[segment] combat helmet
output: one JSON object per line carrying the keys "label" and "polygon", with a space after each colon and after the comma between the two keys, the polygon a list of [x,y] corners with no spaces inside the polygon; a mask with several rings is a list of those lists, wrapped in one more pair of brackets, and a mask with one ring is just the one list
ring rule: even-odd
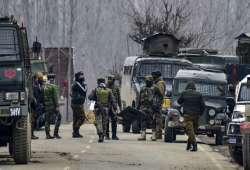
{"label": "combat helmet", "polygon": [[35,76],[36,77],[38,81],[43,81],[44,76],[42,72],[37,72]]}
{"label": "combat helmet", "polygon": [[151,74],[153,78],[158,78],[162,76],[161,72],[159,71],[153,71]]}
{"label": "combat helmet", "polygon": [[105,78],[100,77],[100,78],[97,79],[97,84],[105,83],[104,84],[106,83]]}

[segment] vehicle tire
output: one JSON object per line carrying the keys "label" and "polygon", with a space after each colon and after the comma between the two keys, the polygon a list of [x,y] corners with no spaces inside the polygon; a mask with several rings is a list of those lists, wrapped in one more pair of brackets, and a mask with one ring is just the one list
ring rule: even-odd
{"label": "vehicle tire", "polygon": [[140,132],[140,125],[138,120],[136,120],[132,122],[132,133],[139,134]]}
{"label": "vehicle tire", "polygon": [[243,164],[243,157],[242,150],[238,147],[230,145],[229,146],[229,152],[231,157],[232,157],[235,162],[241,165]]}
{"label": "vehicle tire", "polygon": [[173,127],[169,127],[168,124],[168,120],[165,121],[164,137],[164,142],[171,143],[175,141],[176,139],[176,135],[175,128]]}
{"label": "vehicle tire", "polygon": [[129,133],[130,132],[130,128],[131,126],[130,122],[124,122],[123,125],[123,132],[125,133]]}
{"label": "vehicle tire", "polygon": [[218,145],[223,145],[224,141],[223,143],[223,132],[219,131],[216,132],[215,140],[215,144]]}
{"label": "vehicle tire", "polygon": [[243,149],[242,147],[243,153],[243,165],[245,170],[249,170],[250,168],[250,134],[245,134],[243,137]]}
{"label": "vehicle tire", "polygon": [[21,116],[18,122],[19,127],[23,127],[21,128],[17,128],[16,125],[13,129],[13,142],[14,150],[13,154],[14,160],[16,163],[17,164],[26,164],[29,162],[31,155],[31,130],[29,116]]}

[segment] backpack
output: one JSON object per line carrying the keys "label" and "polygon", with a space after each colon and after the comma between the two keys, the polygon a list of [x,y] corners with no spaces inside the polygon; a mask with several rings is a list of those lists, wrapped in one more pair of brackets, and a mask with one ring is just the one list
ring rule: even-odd
{"label": "backpack", "polygon": [[97,103],[103,106],[108,106],[109,104],[109,96],[110,90],[106,88],[99,88],[99,86],[96,90]]}

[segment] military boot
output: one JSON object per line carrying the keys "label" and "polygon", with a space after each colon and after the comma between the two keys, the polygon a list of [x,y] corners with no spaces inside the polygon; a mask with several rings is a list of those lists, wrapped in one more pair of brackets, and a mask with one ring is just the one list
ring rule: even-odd
{"label": "military boot", "polygon": [[105,140],[110,140],[110,136],[108,132],[105,136]]}
{"label": "military boot", "polygon": [[198,150],[197,143],[195,142],[193,143],[192,144],[192,149],[189,151],[193,152],[197,152]]}
{"label": "military boot", "polygon": [[59,131],[55,131],[54,134],[54,138],[59,139],[61,139],[61,137],[58,132]]}
{"label": "military boot", "polygon": [[31,139],[34,140],[36,140],[40,138],[36,136],[35,137],[33,130],[32,132]]}
{"label": "military boot", "polygon": [[104,135],[103,134],[99,134],[98,144],[99,143],[103,143],[104,141]]}
{"label": "military boot", "polygon": [[55,138],[48,133],[46,133],[46,139],[53,139]]}
{"label": "military boot", "polygon": [[79,129],[74,129],[74,130],[72,134],[72,138],[82,138],[83,136],[79,133]]}
{"label": "military boot", "polygon": [[157,139],[156,136],[156,132],[154,131],[153,130],[151,140],[154,141],[158,140]]}
{"label": "military boot", "polygon": [[160,132],[157,132],[156,138],[161,140],[162,138],[162,131],[158,131]]}
{"label": "military boot", "polygon": [[145,141],[146,139],[146,131],[142,131],[141,133],[141,137],[138,138],[138,141]]}
{"label": "military boot", "polygon": [[191,144],[188,140],[187,143],[186,149],[188,152],[191,148]]}

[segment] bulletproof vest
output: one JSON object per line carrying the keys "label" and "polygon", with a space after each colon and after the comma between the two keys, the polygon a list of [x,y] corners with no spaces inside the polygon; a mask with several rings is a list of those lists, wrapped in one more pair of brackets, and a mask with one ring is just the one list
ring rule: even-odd
{"label": "bulletproof vest", "polygon": [[110,90],[106,88],[102,88],[98,87],[96,90],[97,103],[103,106],[108,106],[109,104],[109,96]]}
{"label": "bulletproof vest", "polygon": [[50,84],[46,84],[43,89],[43,95],[44,105],[45,107],[51,109],[49,108],[53,109],[52,108],[54,109],[58,103],[58,95],[57,97],[58,93],[57,90],[58,90],[56,85]]}
{"label": "bulletproof vest", "polygon": [[142,89],[141,93],[141,97],[140,101],[141,99],[141,104],[145,106],[149,106],[153,104],[153,99],[154,93],[152,88],[146,87],[143,89]]}
{"label": "bulletproof vest", "polygon": [[164,97],[166,88],[165,82],[162,80],[160,80],[154,85],[158,94],[157,95],[162,98]]}

